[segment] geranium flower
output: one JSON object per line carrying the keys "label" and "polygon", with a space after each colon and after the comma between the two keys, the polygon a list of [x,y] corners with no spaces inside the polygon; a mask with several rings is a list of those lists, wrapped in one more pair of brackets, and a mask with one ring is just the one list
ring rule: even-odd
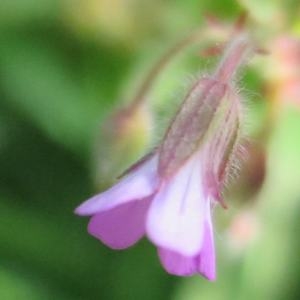
{"label": "geranium flower", "polygon": [[215,266],[215,253],[211,209],[216,202],[224,205],[221,194],[235,160],[240,138],[241,101],[233,85],[233,77],[237,68],[245,59],[252,48],[246,35],[240,34],[229,43],[224,52],[224,56],[213,76],[200,79],[191,89],[171,123],[162,141],[155,150],[133,166],[126,173],[113,187],[93,197],[82,204],[76,210],[77,215],[92,216],[88,226],[88,232],[113,249],[123,249],[132,245],[145,235],[157,246],[160,259],[163,266],[169,273],[181,276],[187,276],[198,273],[213,281],[216,277]]}

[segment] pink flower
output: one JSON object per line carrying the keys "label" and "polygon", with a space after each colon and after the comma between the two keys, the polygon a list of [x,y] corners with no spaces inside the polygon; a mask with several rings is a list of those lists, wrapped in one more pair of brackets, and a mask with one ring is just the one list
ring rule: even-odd
{"label": "pink flower", "polygon": [[145,235],[157,246],[160,259],[163,266],[169,273],[181,276],[187,276],[197,273],[201,274],[210,280],[214,280],[216,276],[215,267],[215,254],[212,222],[211,217],[211,208],[214,203],[222,202],[221,194],[231,168],[234,162],[240,139],[240,100],[232,84],[232,78],[239,64],[243,61],[251,49],[247,37],[240,33],[225,49],[224,56],[214,76],[200,79],[190,91],[170,125],[160,145],[150,154],[133,166],[120,181],[108,190],[93,197],[82,204],[75,210],[78,215],[92,216],[88,226],[88,232],[110,247],[116,249],[123,249],[132,245]]}

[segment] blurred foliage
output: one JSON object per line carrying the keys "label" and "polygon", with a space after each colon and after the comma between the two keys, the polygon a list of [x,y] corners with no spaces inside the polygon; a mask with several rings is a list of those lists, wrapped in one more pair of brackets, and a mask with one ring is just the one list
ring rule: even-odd
{"label": "blurred foliage", "polygon": [[[300,173],[300,113],[299,104],[281,99],[270,92],[273,86],[284,87],[284,82],[273,82],[264,74],[272,73],[274,63],[271,56],[258,59],[259,63],[253,63],[242,82],[243,94],[250,97],[249,121],[251,138],[258,140],[266,157],[266,176],[260,187],[246,202],[242,192],[228,194],[229,212],[217,208],[216,242],[218,251],[218,278],[215,284],[198,277],[180,279],[166,274],[159,265],[154,247],[144,240],[131,249],[116,253],[86,234],[86,220],[73,216],[73,208],[96,191],[93,187],[95,169],[94,158],[99,145],[107,146],[98,131],[116,107],[128,102],[153,61],[176,40],[196,28],[205,26],[204,15],[210,12],[231,24],[245,8],[250,12],[251,28],[260,33],[267,47],[276,36],[293,34],[299,39],[299,21],[300,9],[298,1],[262,1],[248,0],[204,1],[86,0],[2,0],[0,6],[0,225],[0,299],[8,300],[71,299],[158,299],[190,300],[204,298],[213,300],[224,299],[300,299],[300,290],[297,280],[300,276],[299,243],[297,236],[300,231]],[[180,57],[163,72],[148,98],[155,119],[167,119],[172,101],[178,101],[188,74],[196,75],[202,70],[207,71],[213,59],[201,60],[194,51],[192,58]],[[250,211],[257,223],[252,236],[243,245],[240,235],[231,230],[233,221],[243,211]],[[105,152],[97,161],[109,161],[115,159]],[[282,101],[277,115],[272,115],[273,107]],[[164,121],[153,127],[154,132],[160,132]]]}

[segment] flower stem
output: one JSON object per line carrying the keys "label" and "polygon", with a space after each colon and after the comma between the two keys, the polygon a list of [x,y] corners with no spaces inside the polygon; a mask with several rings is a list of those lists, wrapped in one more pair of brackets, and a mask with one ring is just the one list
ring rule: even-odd
{"label": "flower stem", "polygon": [[199,37],[203,37],[202,36],[203,31],[198,29],[193,32],[189,35],[180,40],[174,45],[168,51],[162,55],[149,71],[137,91],[133,99],[130,103],[127,108],[128,111],[135,110],[139,106],[143,104],[146,98],[145,97],[153,85],[156,78],[163,68],[170,62],[173,57],[189,46],[198,41],[199,41]]}
{"label": "flower stem", "polygon": [[226,48],[223,58],[220,63],[214,76],[219,80],[226,83],[230,81],[235,74],[239,66],[243,64],[248,56],[252,51],[252,49],[249,38],[245,34],[241,33],[232,40]]}

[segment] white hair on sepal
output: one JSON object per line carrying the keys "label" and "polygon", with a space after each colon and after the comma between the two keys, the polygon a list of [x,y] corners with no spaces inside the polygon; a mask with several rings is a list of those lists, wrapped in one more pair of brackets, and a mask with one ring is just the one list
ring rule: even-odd
{"label": "white hair on sepal", "polygon": [[239,109],[236,137],[232,146],[232,148],[228,157],[228,162],[225,167],[224,184],[224,189],[226,189],[236,180],[239,175],[242,168],[242,164],[246,161],[249,155],[247,149],[246,145],[249,143],[249,139],[247,133],[245,121],[245,117],[247,109],[246,105],[244,105],[245,101],[241,94],[235,86],[234,91],[238,99],[238,111]]}
{"label": "white hair on sepal", "polygon": [[154,132],[154,138],[152,144],[156,145],[160,143],[163,138],[163,136],[171,121],[176,115],[182,104],[185,100],[192,87],[203,78],[209,78],[209,72],[202,72],[198,74],[188,72],[184,72],[187,74],[184,74],[178,78],[178,84],[176,84],[176,89],[168,92],[169,96],[167,97],[170,101],[162,101],[154,106],[155,113]]}
{"label": "white hair on sepal", "polygon": [[224,181],[224,189],[226,189],[230,187],[236,180],[239,176],[244,162],[248,160],[249,154],[247,147],[247,145],[249,142],[249,138],[244,135],[243,136],[241,132],[239,132],[236,140],[232,148],[228,162],[225,170]]}
{"label": "white hair on sepal", "polygon": [[240,111],[239,131],[237,141],[232,150],[232,159],[228,165],[228,169],[226,172],[225,185],[225,189],[234,183],[234,182],[239,176],[243,167],[243,164],[248,160],[250,155],[249,150],[249,145],[253,144],[253,139],[250,135],[252,125],[252,121],[249,117],[251,111],[253,106],[253,101],[250,99],[260,94],[254,93],[250,90],[245,88],[241,85],[237,86],[235,85],[234,89],[239,98],[240,103],[239,107]]}

